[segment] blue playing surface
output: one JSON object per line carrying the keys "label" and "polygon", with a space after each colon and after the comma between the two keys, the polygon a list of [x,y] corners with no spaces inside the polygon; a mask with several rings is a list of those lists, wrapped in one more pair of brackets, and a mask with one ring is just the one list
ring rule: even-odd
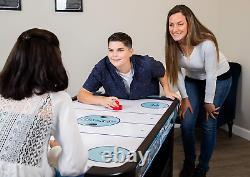
{"label": "blue playing surface", "polygon": [[83,125],[91,126],[95,127],[99,127],[110,126],[116,124],[120,122],[120,119],[116,117],[112,116],[95,115],[88,115],[90,116],[81,117],[77,119],[78,124]]}
{"label": "blue playing surface", "polygon": [[90,149],[89,150],[89,160],[91,160],[97,162],[109,163],[114,162],[122,162],[126,159],[127,159],[129,154],[130,154],[129,150],[126,149],[121,147],[107,146],[99,146],[101,147],[97,147]]}
{"label": "blue playing surface", "polygon": [[164,103],[158,102],[144,102],[146,103],[142,103],[141,106],[146,108],[153,109],[161,109],[169,107],[169,105]]}

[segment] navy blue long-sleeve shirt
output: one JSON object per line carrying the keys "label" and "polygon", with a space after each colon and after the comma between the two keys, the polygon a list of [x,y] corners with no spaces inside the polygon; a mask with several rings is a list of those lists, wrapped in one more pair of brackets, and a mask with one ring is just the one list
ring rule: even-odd
{"label": "navy blue long-sleeve shirt", "polygon": [[109,96],[113,96],[117,97],[121,99],[139,99],[144,98],[148,96],[155,95],[159,95],[159,78],[164,76],[165,72],[165,69],[162,63],[153,59],[152,57],[147,56],[136,55],[131,56],[131,60],[134,70],[134,74],[133,79],[130,86],[130,93],[128,94],[124,85],[122,77],[118,74],[116,69],[114,65],[112,65],[107,56],[98,62],[93,69],[88,78],[83,85],[83,88],[91,92],[95,92],[99,90],[99,88],[103,87],[105,91],[105,95]]}

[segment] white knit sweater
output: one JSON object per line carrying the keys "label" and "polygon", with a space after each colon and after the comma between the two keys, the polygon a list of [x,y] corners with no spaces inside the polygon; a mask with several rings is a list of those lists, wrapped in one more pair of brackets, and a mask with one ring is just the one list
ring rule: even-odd
{"label": "white knit sweater", "polygon": [[53,135],[62,147],[62,151],[59,155],[57,167],[62,175],[78,175],[84,172],[84,168],[87,161],[87,151],[82,144],[80,135],[71,106],[71,99],[67,93],[63,91],[59,92],[46,94],[40,96],[36,95],[20,101],[5,99],[0,96],[0,177],[50,177],[54,176],[54,169],[49,164],[48,159],[48,142],[51,136]]}

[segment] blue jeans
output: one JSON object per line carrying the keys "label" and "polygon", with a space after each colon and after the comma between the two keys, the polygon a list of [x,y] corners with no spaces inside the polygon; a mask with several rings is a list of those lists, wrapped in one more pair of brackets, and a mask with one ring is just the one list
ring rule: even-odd
{"label": "blue jeans", "polygon": [[[188,108],[187,113],[186,111],[184,118],[181,122],[181,126],[183,146],[185,155],[185,161],[189,162],[194,163],[196,159],[195,148],[195,134],[196,122],[198,122],[201,127],[202,131],[202,137],[200,150],[199,163],[197,167],[205,170],[206,172],[209,168],[209,161],[212,155],[215,146],[216,140],[217,120],[211,117],[208,118],[207,122],[205,116],[205,111],[203,107],[204,103],[205,91],[205,81],[199,81],[185,78],[185,84],[186,90],[193,110],[192,114]],[[215,93],[214,102],[215,107],[221,107],[227,96],[230,90],[232,79],[231,77],[224,80],[217,80],[216,85],[216,89]]]}

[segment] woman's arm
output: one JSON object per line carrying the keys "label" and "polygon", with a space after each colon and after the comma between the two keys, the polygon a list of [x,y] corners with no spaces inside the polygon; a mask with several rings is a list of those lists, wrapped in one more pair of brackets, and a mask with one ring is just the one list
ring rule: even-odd
{"label": "woman's arm", "polygon": [[176,98],[180,100],[180,99],[179,95],[172,91],[170,88],[167,75],[165,72],[164,76],[159,78],[160,83],[163,88],[165,95],[171,99],[175,99]]}
{"label": "woman's arm", "polygon": [[218,109],[220,108],[218,107],[216,108],[213,102],[214,102],[214,98],[215,94],[217,77],[218,65],[217,53],[216,48],[213,42],[211,41],[206,41],[206,42],[203,48],[204,50],[205,56],[205,60],[204,66],[205,64],[206,78],[205,96],[204,103],[204,108],[206,112],[206,118],[207,120],[209,115],[210,116],[213,118],[217,118],[216,117],[219,113]]}
{"label": "woman's arm", "polygon": [[184,77],[181,71],[182,70],[179,70],[178,75],[177,86],[181,95],[181,103],[179,113],[179,117],[180,115],[181,119],[183,119],[187,110],[189,109],[191,113],[193,112],[192,107],[190,102],[186,91]]}

